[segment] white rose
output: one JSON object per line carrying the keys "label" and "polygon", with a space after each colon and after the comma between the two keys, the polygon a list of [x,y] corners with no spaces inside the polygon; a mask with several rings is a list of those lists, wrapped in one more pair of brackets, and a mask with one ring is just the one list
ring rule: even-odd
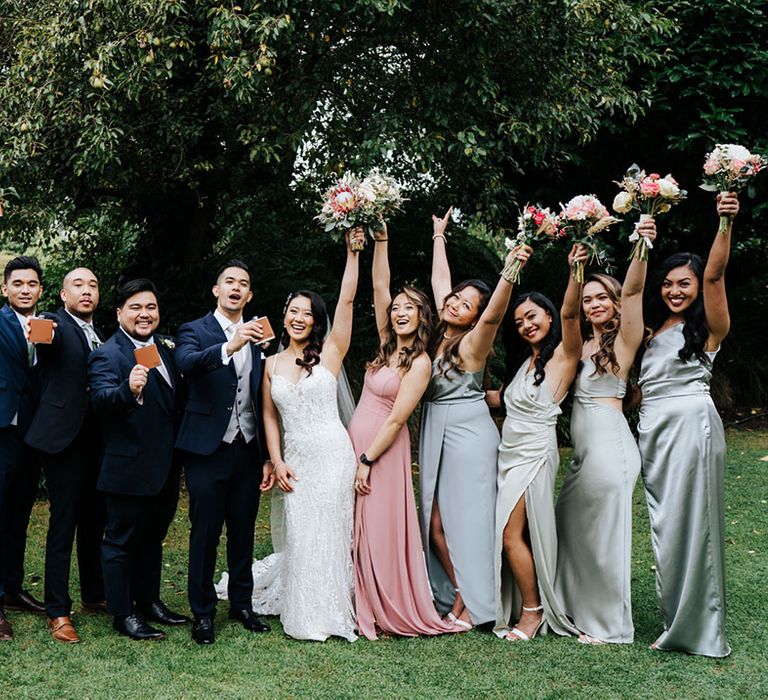
{"label": "white rose", "polygon": [[747,160],[751,154],[745,147],[735,144],[724,144],[722,145],[718,145],[718,148],[724,149],[729,160],[739,159],[740,160]]}
{"label": "white rose", "polygon": [[679,187],[674,183],[664,178],[657,181],[659,186],[659,195],[663,198],[667,199],[677,197],[679,194]]}
{"label": "white rose", "polygon": [[631,211],[633,203],[633,198],[630,193],[622,191],[615,196],[612,206],[615,211],[622,214],[625,214]]}

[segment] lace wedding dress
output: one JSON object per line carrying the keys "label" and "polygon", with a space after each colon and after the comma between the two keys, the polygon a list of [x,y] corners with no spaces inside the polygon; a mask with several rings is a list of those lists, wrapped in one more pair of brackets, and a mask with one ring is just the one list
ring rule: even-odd
{"label": "lace wedding dress", "polygon": [[[254,609],[259,614],[279,614],[285,634],[293,638],[322,641],[331,636],[338,636],[353,642],[356,638],[352,596],[354,584],[352,554],[354,499],[353,485],[357,462],[349,437],[339,418],[337,404],[337,380],[324,366],[316,365],[310,375],[304,375],[296,384],[273,372],[271,393],[281,418],[284,434],[284,461],[293,468],[297,478],[290,493],[276,493],[272,505],[273,543],[276,553],[253,563]],[[226,595],[226,577],[216,586],[219,596]]]}

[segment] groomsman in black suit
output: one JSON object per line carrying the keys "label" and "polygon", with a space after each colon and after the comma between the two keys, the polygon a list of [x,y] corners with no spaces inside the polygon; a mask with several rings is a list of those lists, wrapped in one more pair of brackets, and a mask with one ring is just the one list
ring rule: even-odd
{"label": "groomsman in black suit", "polygon": [[[160,320],[156,289],[150,280],[136,279],[125,284],[118,290],[116,302],[119,327],[114,336],[89,354],[88,375],[93,408],[101,420],[104,448],[97,488],[105,493],[107,519],[102,551],[102,562],[108,611],[114,615],[114,629],[136,640],[162,640],[166,634],[148,625],[150,621],[173,625],[188,622],[187,618],[170,611],[160,600],[162,545],[177,506],[179,476],[174,457],[174,445],[181,386],[172,351],[172,340],[154,335]],[[135,350],[153,345],[159,353],[160,365],[151,368],[136,362]]]}
{"label": "groomsman in black suit", "polygon": [[190,540],[188,594],[194,617],[192,637],[199,644],[212,644],[214,640],[213,620],[217,599],[214,588],[216,554],[223,524],[227,524],[227,558],[229,577],[230,618],[237,620],[250,632],[268,631],[268,626],[252,609],[252,563],[255,525],[261,485],[266,486],[272,477],[264,440],[260,403],[263,356],[258,344],[263,335],[261,325],[253,321],[243,322],[243,309],[252,298],[249,269],[241,260],[231,260],[222,267],[212,290],[217,302],[216,311],[180,327],[177,338],[176,361],[188,384],[189,394],[176,446],[185,451],[185,472],[190,501]]}
{"label": "groomsman in black suit", "polygon": [[37,455],[24,445],[24,437],[34,410],[35,397],[33,368],[36,363],[35,348],[28,341],[27,321],[33,314],[42,291],[42,272],[36,257],[20,256],[8,262],[4,271],[2,291],[8,302],[0,310],[0,640],[12,639],[12,629],[5,615],[4,607],[44,613],[45,607],[23,588],[24,570],[24,557],[29,519],[39,483],[40,466]]}
{"label": "groomsman in black suit", "polygon": [[72,551],[76,531],[82,607],[87,610],[106,612],[103,578],[101,568],[101,545],[105,522],[104,496],[96,490],[101,450],[98,422],[89,405],[87,364],[90,353],[103,342],[103,336],[93,327],[93,314],[99,302],[99,285],[95,274],[87,268],[76,268],[64,277],[60,294],[64,306],[54,314],[43,314],[56,323],[52,344],[37,344],[40,399],[25,442],[42,453],[50,510],[45,557],[45,602],[51,634],[58,641],[72,643],[80,641],[70,619],[72,603],[69,593],[69,577]]}

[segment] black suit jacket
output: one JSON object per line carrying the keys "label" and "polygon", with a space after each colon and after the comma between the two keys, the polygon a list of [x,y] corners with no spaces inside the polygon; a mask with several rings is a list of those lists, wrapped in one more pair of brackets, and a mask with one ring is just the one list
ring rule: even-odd
{"label": "black suit jacket", "polygon": [[110,339],[90,354],[88,365],[88,376],[92,405],[101,422],[104,447],[97,489],[108,493],[145,496],[157,495],[163,487],[174,464],[174,446],[180,399],[180,377],[176,369],[172,351],[163,344],[160,336],[154,336],[159,352],[171,378],[173,387],[169,387],[157,369],[152,369],[142,394],[143,402],[139,403],[128,386],[128,377],[136,363],[133,342],[119,329]]}
{"label": "black suit jacket", "polygon": [[[38,372],[40,388],[40,398],[26,438],[26,443],[48,454],[58,454],[70,445],[82,428],[89,409],[88,374],[87,370],[88,360],[91,350],[85,335],[74,318],[62,308],[54,314],[43,314],[57,323],[52,345],[37,344]],[[97,330],[97,335],[103,340],[102,336]]]}
{"label": "black suit jacket", "polygon": [[[192,453],[206,456],[212,454],[220,445],[230,420],[237,392],[237,376],[233,359],[225,366],[222,361],[221,350],[222,344],[227,342],[227,337],[212,312],[205,316],[181,326],[176,339],[176,359],[179,369],[186,379],[189,396],[184,412],[176,447]],[[250,387],[257,427],[257,438],[262,458],[268,458],[261,414],[261,384],[263,372],[263,363],[261,347],[251,343],[252,369],[250,379]]]}
{"label": "black suit jacket", "polygon": [[37,398],[37,391],[34,372],[30,371],[28,349],[24,332],[13,310],[6,304],[0,310],[0,429],[9,426],[14,417],[18,415],[17,425],[22,434],[26,431],[32,416]]}

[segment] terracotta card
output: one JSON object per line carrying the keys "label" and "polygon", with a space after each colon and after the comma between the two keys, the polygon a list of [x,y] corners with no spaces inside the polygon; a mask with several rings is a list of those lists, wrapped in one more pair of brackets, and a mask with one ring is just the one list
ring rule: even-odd
{"label": "terracotta card", "polygon": [[33,343],[48,344],[52,344],[54,324],[52,320],[43,318],[32,318],[28,320],[29,328],[29,342]]}
{"label": "terracotta card", "polygon": [[262,326],[263,336],[261,340],[256,345],[273,340],[275,338],[275,334],[267,317],[265,316],[253,319]]}
{"label": "terracotta card", "polygon": [[149,369],[161,366],[162,363],[158,349],[155,344],[150,344],[148,346],[134,349],[134,353],[137,363]]}

